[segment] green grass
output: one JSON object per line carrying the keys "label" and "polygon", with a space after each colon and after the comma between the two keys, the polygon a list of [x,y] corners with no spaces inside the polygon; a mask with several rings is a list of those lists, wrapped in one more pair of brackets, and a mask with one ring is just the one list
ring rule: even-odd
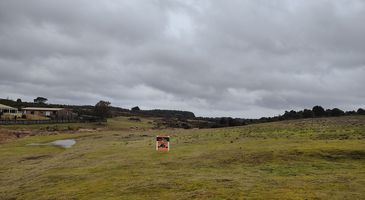
{"label": "green grass", "polygon": [[153,120],[151,119],[138,118],[142,121],[140,121],[138,122],[129,120],[129,117],[118,117],[114,118],[108,119],[107,123],[107,127],[110,129],[127,129],[131,128],[142,129],[146,129],[153,128]]}
{"label": "green grass", "polygon": [[138,122],[129,120],[129,117],[118,117],[114,118],[107,119],[107,123],[69,123],[47,124],[41,124],[19,125],[0,125],[0,129],[4,129],[17,130],[21,129],[24,130],[46,130],[48,129],[61,130],[70,129],[68,130],[85,129],[91,129],[104,128],[116,130],[117,129],[132,129],[130,128],[139,129],[146,129],[153,128],[154,124],[153,123],[153,119],[143,119],[142,117],[140,122]]}
{"label": "green grass", "polygon": [[[341,117],[317,119],[288,121],[253,125],[232,128],[193,130],[168,129],[164,130],[125,130],[125,119],[119,119],[121,124],[116,121],[107,121],[112,128],[90,133],[64,134],[45,136],[32,136],[0,144],[0,199],[365,199],[365,117]],[[51,146],[26,146],[30,143],[47,142],[64,138],[75,138],[78,143],[68,150]],[[154,139],[157,134],[167,134],[171,136],[171,151],[167,153],[155,152]]]}

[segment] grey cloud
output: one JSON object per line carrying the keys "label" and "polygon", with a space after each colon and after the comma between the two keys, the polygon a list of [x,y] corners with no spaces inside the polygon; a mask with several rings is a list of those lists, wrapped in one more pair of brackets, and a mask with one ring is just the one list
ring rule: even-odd
{"label": "grey cloud", "polygon": [[215,116],[255,117],[279,114],[286,109],[303,109],[318,104],[328,107],[339,107],[345,109],[352,109],[365,106],[364,102],[365,94],[363,90],[365,70],[365,29],[362,24],[365,19],[365,2],[358,0],[304,0],[294,1],[288,0],[228,1],[152,0],[120,1],[115,0],[97,1],[57,1],[36,0],[24,1],[16,0],[10,1],[0,0],[0,91],[1,97],[32,99],[40,95],[48,97],[54,103],[93,104],[102,99],[110,100],[114,105],[129,107],[137,105],[145,109],[158,108],[191,110],[198,115]]}

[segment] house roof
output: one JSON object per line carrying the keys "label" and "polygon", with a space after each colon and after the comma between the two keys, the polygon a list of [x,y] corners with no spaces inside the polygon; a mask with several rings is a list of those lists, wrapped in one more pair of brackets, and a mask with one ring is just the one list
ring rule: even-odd
{"label": "house roof", "polygon": [[16,108],[14,108],[6,105],[0,104],[0,109],[13,110],[19,110]]}
{"label": "house roof", "polygon": [[28,110],[33,111],[31,110],[36,111],[59,111],[65,109],[63,108],[55,108],[39,107],[24,107],[26,108],[22,108],[22,110]]}

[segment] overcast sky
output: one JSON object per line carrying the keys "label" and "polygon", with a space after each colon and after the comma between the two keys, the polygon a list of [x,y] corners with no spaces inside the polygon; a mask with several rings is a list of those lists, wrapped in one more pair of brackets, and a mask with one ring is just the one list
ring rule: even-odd
{"label": "overcast sky", "polygon": [[74,0],[51,1],[47,0],[0,0],[0,98],[31,100],[38,96],[48,97],[50,103],[75,104],[94,104],[100,100],[108,100],[115,106],[130,108],[137,105],[144,109],[166,109],[189,110],[200,116],[260,117],[281,114],[284,110],[310,108],[317,104],[327,108],[338,107],[345,110],[350,110],[365,106],[365,1],[361,0],[214,0]]}

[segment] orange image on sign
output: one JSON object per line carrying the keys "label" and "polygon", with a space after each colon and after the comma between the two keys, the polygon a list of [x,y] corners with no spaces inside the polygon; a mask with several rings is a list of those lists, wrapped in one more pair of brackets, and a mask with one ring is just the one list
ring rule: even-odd
{"label": "orange image on sign", "polygon": [[169,151],[170,148],[169,143],[170,137],[168,136],[157,136],[156,139],[156,150],[159,151]]}

